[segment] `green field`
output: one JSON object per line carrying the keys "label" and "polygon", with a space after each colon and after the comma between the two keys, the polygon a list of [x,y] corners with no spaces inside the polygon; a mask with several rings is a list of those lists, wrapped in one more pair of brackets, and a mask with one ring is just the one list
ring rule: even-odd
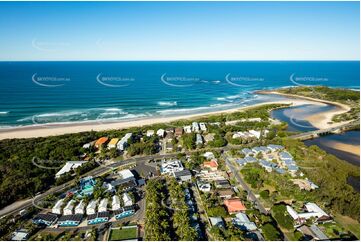
{"label": "green field", "polygon": [[134,228],[129,228],[113,229],[111,230],[109,240],[112,241],[126,240],[135,239],[137,238],[137,230],[134,226]]}

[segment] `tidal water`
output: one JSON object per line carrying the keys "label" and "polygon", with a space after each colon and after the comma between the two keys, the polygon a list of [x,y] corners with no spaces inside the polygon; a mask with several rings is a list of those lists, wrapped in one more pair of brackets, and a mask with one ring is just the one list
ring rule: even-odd
{"label": "tidal water", "polygon": [[288,86],[305,85],[325,85],[335,87],[342,87],[359,89],[359,77],[360,69],[358,61],[179,61],[170,62],[164,61],[154,61],[142,62],[136,61],[106,62],[88,61],[90,62],[0,62],[0,128],[12,127],[51,123],[89,122],[99,120],[127,120],[157,116],[167,116],[207,112],[232,108],[268,101],[252,92],[256,90],[269,89]]}

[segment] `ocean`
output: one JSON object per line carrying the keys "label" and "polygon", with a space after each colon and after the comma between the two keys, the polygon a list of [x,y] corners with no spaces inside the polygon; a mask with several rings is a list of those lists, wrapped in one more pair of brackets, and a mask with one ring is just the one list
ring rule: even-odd
{"label": "ocean", "polygon": [[333,87],[345,87],[359,90],[359,79],[360,69],[358,61],[183,61],[176,62],[156,61],[82,62],[0,62],[0,128],[5,128],[52,123],[60,123],[129,120],[147,117],[180,115],[213,111],[248,105],[283,98],[253,94],[254,90],[270,89],[289,86],[316,85],[325,85]]}

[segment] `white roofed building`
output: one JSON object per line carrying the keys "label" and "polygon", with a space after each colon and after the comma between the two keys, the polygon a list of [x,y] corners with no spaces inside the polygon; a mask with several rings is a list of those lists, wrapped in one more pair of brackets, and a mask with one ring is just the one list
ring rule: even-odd
{"label": "white roofed building", "polygon": [[128,169],[125,169],[118,172],[118,173],[120,177],[120,179],[132,179],[134,178],[134,174]]}
{"label": "white roofed building", "polygon": [[129,138],[131,138],[132,134],[133,133],[126,133],[124,137],[117,143],[117,149],[121,151],[123,151],[126,147],[128,143]]}
{"label": "white roofed building", "polygon": [[192,133],[192,126],[184,126],[183,128],[185,133]]}
{"label": "white roofed building", "polygon": [[101,200],[99,205],[98,208],[98,212],[106,212],[107,210],[108,200],[109,199],[105,198]]}
{"label": "white roofed building", "polygon": [[72,215],[73,213],[74,205],[75,201],[74,200],[70,200],[64,208],[63,211],[63,215]]}
{"label": "white roofed building", "polygon": [[122,199],[123,199],[124,206],[132,206],[133,204],[132,200],[128,193],[123,193]]}
{"label": "white roofed building", "polygon": [[207,128],[205,123],[201,122],[200,124],[199,122],[199,126],[201,130],[205,132],[206,130],[207,132]]}
{"label": "white roofed building", "polygon": [[165,174],[172,175],[174,172],[181,171],[184,169],[182,163],[178,160],[162,160],[160,171],[161,171],[161,174]]}
{"label": "white roofed building", "polygon": [[201,135],[199,134],[197,134],[196,137],[196,145],[202,145],[203,143],[203,139]]}
{"label": "white roofed building", "polygon": [[213,153],[214,152],[206,152],[202,155],[208,160],[215,159],[215,157]]}
{"label": "white roofed building", "polygon": [[61,200],[58,200],[52,209],[52,213],[56,214],[60,214],[58,215],[62,214],[62,208],[64,201],[64,199],[59,199]]}
{"label": "white roofed building", "polygon": [[261,131],[251,130],[248,131],[248,132],[253,135],[258,139],[261,137]]}
{"label": "white roofed building", "polygon": [[164,137],[165,133],[165,130],[163,129],[158,129],[157,131],[157,135],[160,137]]}
{"label": "white roofed building", "polygon": [[192,125],[192,131],[195,132],[199,132],[199,124],[197,122],[193,122]]}
{"label": "white roofed building", "polygon": [[76,168],[81,166],[82,165],[88,161],[68,161],[56,174],[56,178],[58,178],[62,175],[66,173],[72,171],[70,170],[76,169]]}
{"label": "white roofed building", "polygon": [[155,133],[155,131],[153,130],[147,130],[146,136],[149,137],[153,136]]}
{"label": "white roofed building", "polygon": [[112,197],[112,210],[115,211],[121,208],[120,203],[120,201],[119,196],[115,195]]}
{"label": "white roofed building", "polygon": [[248,217],[245,213],[237,213],[235,218],[232,219],[232,222],[234,225],[242,230],[248,231],[252,231],[257,230],[257,227],[255,223],[250,221]]}
{"label": "white roofed building", "polygon": [[305,206],[304,205],[306,211],[304,212],[299,213],[294,210],[291,206],[287,206],[286,208],[291,217],[299,223],[302,223],[311,218],[314,218],[318,220],[329,220],[330,218],[330,216],[320,208],[317,204],[310,202],[308,203],[306,203]]}
{"label": "white roofed building", "polygon": [[98,200],[92,200],[88,205],[86,208],[86,213],[87,215],[91,215],[96,213],[97,201]]}
{"label": "white roofed building", "polygon": [[83,200],[81,200],[79,204],[75,207],[75,214],[84,214],[85,204]]}

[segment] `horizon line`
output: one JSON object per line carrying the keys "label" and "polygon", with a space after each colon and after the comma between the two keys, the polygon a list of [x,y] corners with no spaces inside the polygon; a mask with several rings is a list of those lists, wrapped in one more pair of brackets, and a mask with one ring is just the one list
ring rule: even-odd
{"label": "horizon line", "polygon": [[269,62],[284,62],[295,61],[293,62],[302,61],[306,61],[313,62],[320,61],[329,62],[340,61],[338,62],[345,61],[349,61],[360,62],[360,59],[344,59],[336,60],[338,59],[329,60],[317,59],[313,60],[303,59],[278,60],[277,59],[271,60],[226,60],[220,59],[222,60],[201,60],[203,59],[195,60],[189,60],[185,59],[183,60],[0,60],[0,62],[262,62],[260,61]]}

